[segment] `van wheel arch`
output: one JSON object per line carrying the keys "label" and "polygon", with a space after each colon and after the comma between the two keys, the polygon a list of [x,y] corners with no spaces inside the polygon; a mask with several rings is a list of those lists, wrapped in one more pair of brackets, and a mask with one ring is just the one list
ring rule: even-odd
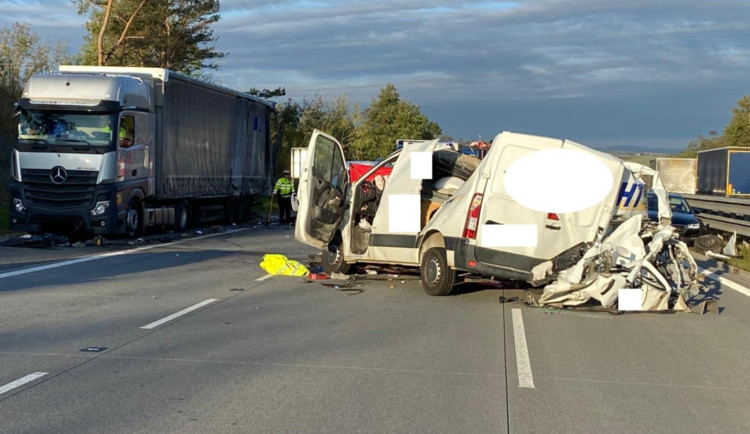
{"label": "van wheel arch", "polygon": [[426,234],[419,248],[419,259],[420,264],[424,256],[425,252],[431,248],[435,248],[436,247],[440,248],[445,249],[445,242],[443,237],[441,233],[437,231],[433,231],[427,234]]}

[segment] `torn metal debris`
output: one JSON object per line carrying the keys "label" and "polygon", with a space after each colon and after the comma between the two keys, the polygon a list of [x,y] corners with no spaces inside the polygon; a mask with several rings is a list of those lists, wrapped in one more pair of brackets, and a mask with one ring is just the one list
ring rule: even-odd
{"label": "torn metal debris", "polygon": [[[532,304],[555,307],[577,307],[598,304],[607,309],[650,311],[666,311],[687,312],[691,311],[688,303],[700,290],[697,280],[697,265],[686,244],[678,239],[675,228],[669,225],[654,228],[650,223],[643,227],[643,215],[635,215],[623,223],[601,242],[591,247],[575,265],[561,272],[556,281],[546,286],[540,297],[531,297]],[[637,307],[622,309],[624,289],[637,289],[640,294],[640,303]]]}

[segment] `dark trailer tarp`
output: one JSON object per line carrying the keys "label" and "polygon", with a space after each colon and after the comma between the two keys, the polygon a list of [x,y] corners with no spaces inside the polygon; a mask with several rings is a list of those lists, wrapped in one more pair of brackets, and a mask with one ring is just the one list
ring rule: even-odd
{"label": "dark trailer tarp", "polygon": [[162,199],[187,197],[198,198],[256,195],[267,195],[271,194],[274,159],[278,151],[270,139],[270,117],[273,110],[269,104],[240,93],[196,82],[176,74],[171,74],[164,85],[163,106],[157,108],[157,133],[162,135],[157,157],[156,195]]}
{"label": "dark trailer tarp", "polygon": [[720,194],[730,196],[750,196],[750,149],[742,147],[727,147],[698,152],[698,192],[702,194]]}

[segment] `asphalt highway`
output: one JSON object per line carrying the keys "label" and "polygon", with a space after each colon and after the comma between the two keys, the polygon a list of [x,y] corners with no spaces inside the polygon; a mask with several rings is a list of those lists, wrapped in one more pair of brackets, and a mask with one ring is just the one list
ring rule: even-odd
{"label": "asphalt highway", "polygon": [[702,266],[715,274],[705,279],[706,297],[719,300],[720,312],[704,314],[605,313],[533,308],[515,300],[523,290],[475,284],[462,284],[457,295],[437,298],[426,295],[414,275],[392,271],[361,277],[348,287],[341,281],[311,281],[296,277],[268,276],[259,266],[264,253],[281,253],[304,264],[315,250],[294,242],[291,227],[225,227],[186,235],[154,236],[131,244],[124,240],[101,246],[60,247],[0,247],[0,432],[5,433],[554,433],[647,432],[670,433],[701,432],[750,432],[750,370],[750,296],[741,290],[750,286],[748,276],[699,257]]}

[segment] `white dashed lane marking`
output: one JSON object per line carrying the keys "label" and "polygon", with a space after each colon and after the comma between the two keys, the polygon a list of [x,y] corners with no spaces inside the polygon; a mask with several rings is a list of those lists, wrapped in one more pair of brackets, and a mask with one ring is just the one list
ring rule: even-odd
{"label": "white dashed lane marking", "polygon": [[528,351],[522,314],[521,309],[513,308],[512,313],[515,348],[519,383],[519,387],[524,388],[535,388],[530,364],[530,360]]}
{"label": "white dashed lane marking", "polygon": [[208,299],[195,305],[191,306],[176,313],[163,318],[157,321],[151,323],[139,328],[143,329],[151,329],[184,315],[216,301],[219,299]]}
{"label": "white dashed lane marking", "polygon": [[25,376],[19,379],[0,387],[0,395],[1,395],[9,391],[31,382],[47,374],[46,372],[36,372]]}
{"label": "white dashed lane marking", "polygon": [[699,267],[699,272],[706,277],[718,282],[722,285],[730,288],[746,296],[750,297],[750,289],[743,286],[726,278],[722,277],[714,272]]}
{"label": "white dashed lane marking", "polygon": [[87,256],[69,260],[21,269],[2,273],[0,273],[0,279],[8,278],[66,266],[111,257],[130,254],[166,246],[181,244],[190,241],[194,241],[246,230],[247,229],[237,229],[229,231],[197,237],[185,239],[169,243],[150,245],[132,249],[95,255]]}

